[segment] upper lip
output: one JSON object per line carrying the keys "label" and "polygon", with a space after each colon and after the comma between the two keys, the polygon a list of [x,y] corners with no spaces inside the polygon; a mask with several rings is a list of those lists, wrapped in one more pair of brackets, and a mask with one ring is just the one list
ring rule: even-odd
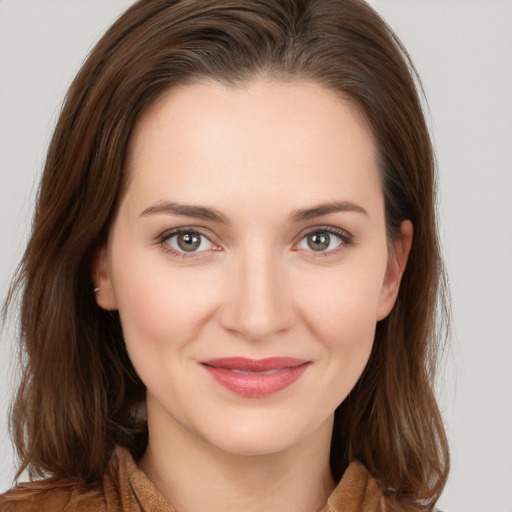
{"label": "upper lip", "polygon": [[308,360],[286,357],[272,357],[260,359],[254,359],[242,357],[231,357],[225,358],[210,359],[199,362],[205,365],[223,369],[244,371],[247,372],[265,372],[275,370],[282,370],[290,368],[294,368],[305,364],[309,362]]}

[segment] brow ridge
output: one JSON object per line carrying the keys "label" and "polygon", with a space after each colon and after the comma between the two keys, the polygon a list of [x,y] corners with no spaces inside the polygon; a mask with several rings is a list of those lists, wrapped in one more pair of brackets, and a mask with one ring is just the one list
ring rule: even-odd
{"label": "brow ridge", "polygon": [[223,224],[230,224],[229,219],[221,212],[213,208],[195,205],[187,205],[174,202],[164,201],[160,201],[150,206],[143,211],[139,216],[144,216],[156,214],[166,214],[196,218],[213,221]]}
{"label": "brow ridge", "polygon": [[[166,201],[160,201],[145,209],[139,216],[143,216],[157,214],[166,214],[204,219],[228,225],[230,224],[230,219],[218,210],[213,208],[195,205],[187,205],[179,203]],[[334,213],[341,212],[353,212],[362,214],[368,216],[367,212],[364,208],[357,204],[349,201],[334,201],[316,205],[312,207],[296,210],[289,215],[289,220],[293,222],[299,222]]]}
{"label": "brow ridge", "polygon": [[300,209],[293,212],[290,216],[290,220],[294,222],[299,222],[326,215],[339,212],[351,212],[360,213],[368,217],[368,212],[361,206],[355,203],[348,201],[334,201],[332,202],[322,203],[309,208]]}

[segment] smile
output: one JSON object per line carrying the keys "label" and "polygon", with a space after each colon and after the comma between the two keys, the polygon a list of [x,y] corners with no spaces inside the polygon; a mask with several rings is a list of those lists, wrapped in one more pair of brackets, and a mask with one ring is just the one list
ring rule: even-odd
{"label": "smile", "polygon": [[264,397],[278,392],[296,382],[304,373],[310,365],[310,361],[292,358],[268,358],[264,359],[232,358],[222,358],[201,361],[201,365],[217,383],[237,394],[246,397]]}

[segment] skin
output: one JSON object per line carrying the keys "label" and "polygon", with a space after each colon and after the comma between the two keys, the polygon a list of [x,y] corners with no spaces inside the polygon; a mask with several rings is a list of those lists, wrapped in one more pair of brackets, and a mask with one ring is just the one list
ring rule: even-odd
{"label": "skin", "polygon": [[[399,238],[390,245],[386,234],[384,204],[374,142],[364,119],[350,102],[316,84],[304,82],[275,82],[263,79],[236,88],[208,82],[175,89],[160,98],[137,123],[130,144],[126,170],[130,178],[106,246],[98,252],[94,270],[98,304],[106,310],[119,310],[128,353],[147,390],[149,446],[139,465],[160,491],[181,512],[252,511],[312,512],[320,509],[335,486],[329,471],[329,453],[334,411],[352,389],[367,363],[372,347],[376,322],[388,315],[393,306],[412,241],[412,224],[404,220]],[[239,396],[216,383],[198,362],[203,359],[231,357],[295,357],[311,362],[301,379],[277,393],[259,398]],[[227,222],[156,211],[169,202],[213,208],[221,213]],[[168,233],[178,227],[205,235],[195,252],[180,252],[179,238]],[[291,220],[295,211],[333,202],[344,204],[340,211]],[[330,233],[327,249],[311,243],[310,231],[323,236],[327,227],[341,230],[342,236]]]}

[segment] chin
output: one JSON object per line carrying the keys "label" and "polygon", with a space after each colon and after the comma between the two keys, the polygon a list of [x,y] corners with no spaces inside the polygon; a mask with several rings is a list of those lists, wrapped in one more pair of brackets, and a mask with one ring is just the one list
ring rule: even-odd
{"label": "chin", "polygon": [[295,444],[298,440],[292,439],[288,436],[282,436],[269,433],[263,434],[259,436],[255,432],[245,435],[238,433],[227,439],[211,439],[211,443],[215,445],[220,450],[231,455],[246,456],[267,456],[283,452]]}
{"label": "chin", "polygon": [[[214,429],[210,423],[207,435],[203,439],[225,453],[242,456],[266,456],[284,452],[292,447],[296,447],[306,442],[309,437],[318,435],[323,436],[323,425],[301,425],[294,420],[284,421],[281,417],[280,421],[243,421],[227,426],[223,424]],[[329,437],[332,431],[332,422],[328,420],[325,435]]]}

